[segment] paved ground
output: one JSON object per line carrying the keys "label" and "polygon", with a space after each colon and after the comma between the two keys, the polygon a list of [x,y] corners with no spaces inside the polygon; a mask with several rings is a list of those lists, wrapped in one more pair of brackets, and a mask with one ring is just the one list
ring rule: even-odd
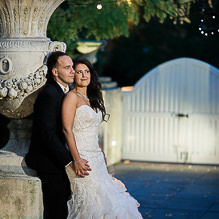
{"label": "paved ground", "polygon": [[175,219],[219,219],[219,166],[187,165],[173,164],[141,163],[134,162],[130,163],[121,163],[114,166],[115,170],[115,177],[123,181],[131,195],[138,200],[141,205],[139,209],[145,219],[149,218],[162,219],[168,218]]}

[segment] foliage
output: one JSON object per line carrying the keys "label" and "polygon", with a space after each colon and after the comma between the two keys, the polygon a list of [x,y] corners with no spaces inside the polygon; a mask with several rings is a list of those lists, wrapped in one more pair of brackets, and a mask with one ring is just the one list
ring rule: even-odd
{"label": "foliage", "polygon": [[200,4],[193,4],[191,8],[190,18],[191,20],[191,24],[185,23],[181,25],[174,25],[172,21],[169,20],[162,24],[158,23],[156,19],[152,18],[148,24],[142,19],[137,26],[132,28],[129,38],[122,37],[108,41],[107,46],[104,51],[100,51],[98,54],[98,62],[94,65],[98,73],[103,76],[110,76],[113,80],[118,82],[119,86],[125,86],[134,85],[142,76],[155,67],[164,62],[181,57],[190,57],[204,61],[218,68],[219,68],[219,58],[218,54],[219,48],[219,43],[218,34],[210,35],[207,36],[202,34],[199,30],[199,26],[202,18],[200,11]]}
{"label": "foliage", "polygon": [[68,52],[73,55],[73,50],[76,46],[78,40],[85,39],[93,40],[110,39],[121,36],[129,37],[130,27],[134,26],[138,24],[141,16],[148,23],[152,17],[156,17],[160,22],[164,22],[168,17],[174,18],[175,23],[179,17],[183,22],[183,18],[187,18],[191,0],[124,0],[100,0],[103,7],[101,10],[97,10],[97,0],[66,0],[54,13],[51,18],[48,27],[48,36],[54,40],[63,41],[67,44]]}
{"label": "foliage", "polygon": [[108,0],[102,0],[103,7],[102,10],[97,10],[96,5],[97,1],[92,0],[86,1],[77,1],[67,0],[58,8],[52,16],[49,23],[48,28],[48,34],[53,40],[57,40],[66,42],[68,48],[75,48],[77,40],[86,39],[100,40],[101,39],[111,39],[123,35],[127,37],[129,33],[128,25],[132,24],[136,25],[138,22],[138,15],[136,6],[131,6],[125,1],[118,2],[113,0],[109,5]]}

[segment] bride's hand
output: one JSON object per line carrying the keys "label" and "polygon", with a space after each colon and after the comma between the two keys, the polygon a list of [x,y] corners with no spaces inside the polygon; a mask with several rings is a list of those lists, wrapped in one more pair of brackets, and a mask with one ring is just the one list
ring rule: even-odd
{"label": "bride's hand", "polygon": [[80,160],[74,162],[74,167],[76,175],[83,177],[85,177],[85,175],[89,175],[90,174],[86,171],[91,171],[91,169],[89,165],[88,166],[88,162],[87,160],[80,158],[82,159],[78,159]]}

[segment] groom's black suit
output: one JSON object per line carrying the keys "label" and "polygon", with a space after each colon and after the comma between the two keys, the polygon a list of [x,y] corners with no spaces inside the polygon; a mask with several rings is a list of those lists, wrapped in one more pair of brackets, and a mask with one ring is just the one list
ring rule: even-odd
{"label": "groom's black suit", "polygon": [[44,219],[63,219],[67,217],[67,201],[70,195],[70,185],[65,170],[65,165],[72,161],[71,153],[66,149],[64,135],[62,130],[61,113],[61,109],[64,93],[56,81],[52,80],[51,79],[37,97],[34,107],[34,114],[32,134],[29,151],[25,157],[25,160],[28,166],[36,170],[42,182],[42,186],[44,201]]}

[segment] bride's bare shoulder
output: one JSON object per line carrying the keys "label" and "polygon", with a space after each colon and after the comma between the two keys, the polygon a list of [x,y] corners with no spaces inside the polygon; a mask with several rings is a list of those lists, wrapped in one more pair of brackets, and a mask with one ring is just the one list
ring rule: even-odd
{"label": "bride's bare shoulder", "polygon": [[77,98],[77,95],[75,91],[72,90],[70,91],[66,94],[66,98],[68,96],[72,98]]}
{"label": "bride's bare shoulder", "polygon": [[76,102],[76,104],[78,100],[78,96],[74,91],[70,91],[66,94],[65,99],[66,100],[73,102]]}

